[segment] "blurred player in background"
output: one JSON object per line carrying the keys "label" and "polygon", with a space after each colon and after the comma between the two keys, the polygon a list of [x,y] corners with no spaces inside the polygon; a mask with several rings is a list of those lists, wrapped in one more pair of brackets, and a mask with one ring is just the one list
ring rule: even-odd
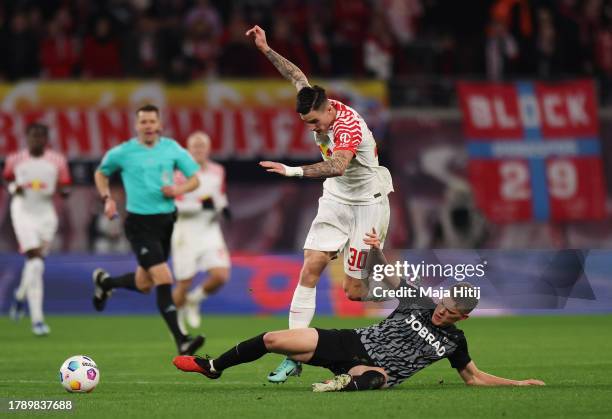
{"label": "blurred player in background", "polygon": [[[230,272],[230,259],[220,226],[220,217],[231,218],[225,188],[225,172],[223,167],[209,159],[210,147],[210,137],[203,132],[195,132],[187,139],[187,149],[200,167],[197,175],[200,183],[198,188],[184,195],[178,196],[175,202],[178,210],[178,219],[175,224],[172,240],[173,269],[177,284],[173,292],[174,302],[179,311],[179,322],[184,330],[184,317],[192,328],[200,327],[200,303],[210,295],[214,294],[228,281]],[[209,276],[202,285],[189,292],[194,278],[198,272],[206,272]],[[178,171],[175,181],[178,186],[186,180]]]}
{"label": "blurred player in background", "polygon": [[[313,132],[324,161],[320,163],[299,167],[290,167],[280,163],[266,161],[259,163],[270,172],[288,176],[326,179],[323,185],[324,191],[319,203],[318,213],[312,224],[304,245],[304,261],[299,282],[292,299],[289,317],[289,329],[307,328],[314,316],[316,297],[316,286],[323,271],[330,261],[343,252],[345,276],[343,286],[348,298],[352,300],[364,300],[367,277],[363,269],[367,255],[362,249],[362,237],[374,228],[379,233],[383,244],[387,232],[390,214],[388,194],[393,191],[391,176],[386,168],[379,165],[376,142],[366,123],[356,111],[340,102],[327,98],[325,90],[318,86],[311,86],[301,70],[268,46],[265,33],[259,26],[254,26],[245,35],[253,37],[256,46],[269,60],[285,78],[292,82],[298,92],[296,110],[302,119]],[[267,379],[272,382],[284,382],[289,375],[300,375],[300,365],[287,357]]]}
{"label": "blurred player in background", "polygon": [[[203,336],[191,337],[181,332],[178,322],[176,308],[172,300],[172,274],[167,263],[176,213],[174,198],[196,189],[199,185],[197,174],[199,167],[187,152],[175,140],[159,136],[162,128],[158,107],[146,105],[136,111],[136,128],[137,136],[107,151],[95,175],[96,188],[105,204],[104,213],[110,219],[118,216],[115,202],[110,194],[109,177],[116,172],[120,172],[127,198],[127,216],[125,222],[125,232],[138,261],[138,270],[113,278],[103,269],[94,270],[93,279],[95,288],[93,302],[95,309],[99,311],[104,310],[106,302],[115,288],[123,288],[145,293],[156,287],[157,306],[174,338],[180,354],[192,354],[204,344]],[[180,170],[188,180],[180,185],[173,185],[174,170]]]}
{"label": "blurred player in background", "polygon": [[27,148],[9,156],[4,169],[4,178],[9,182],[9,191],[12,196],[10,211],[13,226],[21,252],[25,254],[26,258],[19,285],[15,293],[13,302],[9,312],[14,321],[20,319],[25,311],[25,300],[27,299],[32,325],[32,330],[35,335],[42,336],[49,334],[50,330],[44,319],[43,308],[43,288],[44,258],[49,250],[58,226],[58,220],[53,203],[53,197],[57,188],[63,197],[68,196],[71,179],[66,159],[62,155],[47,148],[49,133],[47,125],[33,123],[26,127]]}

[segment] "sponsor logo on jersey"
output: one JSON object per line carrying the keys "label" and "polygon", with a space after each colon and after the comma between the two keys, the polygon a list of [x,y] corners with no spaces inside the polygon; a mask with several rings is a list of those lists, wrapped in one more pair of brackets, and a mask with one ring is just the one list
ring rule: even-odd
{"label": "sponsor logo on jersey", "polygon": [[409,319],[405,319],[405,322],[422,338],[431,346],[436,350],[436,354],[441,357],[445,355],[446,349],[444,346],[442,346],[439,340],[436,340],[436,336],[431,333],[420,321],[416,320],[416,318],[412,313]]}

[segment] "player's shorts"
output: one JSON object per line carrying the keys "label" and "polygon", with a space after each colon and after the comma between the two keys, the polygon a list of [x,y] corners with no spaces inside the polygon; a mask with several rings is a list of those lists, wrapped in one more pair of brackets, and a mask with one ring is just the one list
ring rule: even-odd
{"label": "player's shorts", "polygon": [[146,215],[128,213],[124,226],[126,236],[138,261],[139,266],[145,269],[166,262],[169,257],[172,233],[177,214],[175,213]]}
{"label": "player's shorts", "polygon": [[372,366],[376,366],[367,353],[362,343],[358,334],[352,329],[323,329],[315,328],[318,333],[318,342],[312,358],[306,363],[309,365],[317,366],[329,369],[336,375],[348,373],[351,368],[361,365]]}
{"label": "player's shorts", "polygon": [[214,268],[230,268],[230,256],[225,243],[221,229],[218,224],[210,225],[205,225],[208,221],[197,218],[185,218],[180,216],[174,227],[172,239],[172,256],[174,277],[178,280],[189,280],[199,272],[205,272]]}
{"label": "player's shorts", "polygon": [[388,197],[372,205],[350,205],[337,202],[321,196],[319,200],[319,206],[317,215],[313,221],[305,242],[304,249],[332,252],[344,252],[344,271],[348,276],[358,279],[367,279],[367,274],[363,271],[366,261],[366,255],[363,251],[369,249],[363,242],[367,232],[371,232],[375,228],[383,248],[389,224],[390,212]]}
{"label": "player's shorts", "polygon": [[199,272],[205,272],[214,268],[230,268],[230,258],[229,253],[225,247],[195,251],[182,247],[178,248],[173,246],[172,256],[174,277],[178,280],[186,280],[191,279]]}
{"label": "player's shorts", "polygon": [[33,249],[42,248],[45,254],[52,241],[57,230],[58,224],[57,215],[53,209],[34,214],[27,212],[17,210],[12,207],[11,212],[12,223],[19,246],[20,252],[24,253]]}

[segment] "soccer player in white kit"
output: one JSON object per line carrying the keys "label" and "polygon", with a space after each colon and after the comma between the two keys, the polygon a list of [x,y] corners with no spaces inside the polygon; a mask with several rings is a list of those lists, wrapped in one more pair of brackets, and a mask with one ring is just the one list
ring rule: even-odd
{"label": "soccer player in white kit", "polygon": [[[315,141],[321,151],[324,162],[298,167],[290,167],[277,162],[264,161],[259,164],[270,172],[288,176],[326,179],[323,184],[324,194],[319,200],[318,213],[312,224],[304,245],[304,262],[300,275],[300,279],[292,300],[289,315],[289,329],[308,328],[315,311],[316,287],[321,274],[330,261],[343,252],[345,277],[342,284],[348,298],[357,301],[365,301],[368,294],[367,273],[364,269],[366,261],[367,250],[363,249],[363,237],[374,229],[378,234],[382,245],[386,236],[390,214],[388,194],[393,191],[391,176],[386,168],[379,165],[376,142],[362,117],[354,110],[341,102],[328,99],[324,89],[318,86],[311,86],[301,70],[270,48],[267,43],[265,33],[258,25],[246,32],[246,36],[253,35],[255,44],[284,77],[291,81],[298,92],[296,109],[301,118],[314,133]],[[299,364],[287,358],[267,377],[270,382],[283,382],[291,375],[299,375],[301,368]]]}
{"label": "soccer player in white kit", "polygon": [[9,191],[12,196],[10,209],[12,222],[19,246],[26,259],[22,272],[20,283],[14,295],[14,299],[9,312],[11,318],[18,320],[24,315],[27,298],[33,333],[38,336],[50,334],[50,329],[45,322],[43,311],[43,286],[44,258],[48,252],[58,225],[58,220],[53,203],[53,196],[58,188],[63,197],[68,196],[71,179],[66,159],[62,155],[47,148],[48,138],[48,126],[34,122],[26,127],[27,148],[8,156],[3,174],[4,179],[9,183]]}
{"label": "soccer player in white kit", "polygon": [[[200,303],[210,295],[214,294],[228,281],[230,273],[230,258],[221,229],[220,222],[221,215],[229,219],[230,215],[225,188],[225,171],[223,166],[210,160],[210,137],[203,132],[199,131],[190,135],[187,141],[187,149],[194,159],[200,166],[197,176],[200,182],[197,189],[176,198],[175,202],[178,212],[178,218],[175,224],[172,240],[173,269],[177,284],[173,291],[173,300],[179,311],[179,323],[184,330],[185,317],[191,327],[200,327]],[[206,272],[208,277],[203,284],[190,291],[193,279],[198,272]],[[184,181],[184,177],[177,172],[176,185]]]}

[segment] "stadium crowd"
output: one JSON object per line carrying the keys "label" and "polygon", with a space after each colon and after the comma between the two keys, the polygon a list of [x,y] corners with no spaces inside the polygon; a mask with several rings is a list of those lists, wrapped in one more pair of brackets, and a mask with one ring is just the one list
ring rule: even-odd
{"label": "stadium crowd", "polygon": [[7,58],[0,61],[0,79],[13,80],[42,77],[48,79],[79,78],[89,79],[135,77],[140,78],[163,78],[171,82],[182,82],[204,77],[278,77],[276,71],[252,48],[244,34],[249,25],[258,24],[267,29],[270,42],[279,53],[288,57],[307,73],[325,77],[372,77],[382,79],[426,74],[436,76],[470,75],[498,79],[529,76],[548,78],[564,76],[596,76],[609,85],[612,77],[612,0],[472,0],[468,2],[449,0],[159,0],[8,0],[0,3],[0,56]]}

